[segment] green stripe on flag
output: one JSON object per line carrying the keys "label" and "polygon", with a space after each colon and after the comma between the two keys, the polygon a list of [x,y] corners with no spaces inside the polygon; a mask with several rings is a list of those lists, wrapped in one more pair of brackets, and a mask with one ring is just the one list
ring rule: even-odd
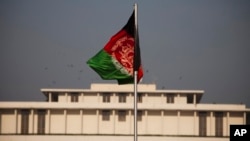
{"label": "green stripe on flag", "polygon": [[95,71],[100,75],[102,79],[108,79],[106,80],[117,79],[118,81],[118,83],[130,83],[127,81],[133,81],[133,76],[129,75],[123,66],[119,64],[119,62],[112,58],[112,56],[106,52],[106,51],[102,49],[101,51],[100,51],[94,56],[87,61],[87,64]]}

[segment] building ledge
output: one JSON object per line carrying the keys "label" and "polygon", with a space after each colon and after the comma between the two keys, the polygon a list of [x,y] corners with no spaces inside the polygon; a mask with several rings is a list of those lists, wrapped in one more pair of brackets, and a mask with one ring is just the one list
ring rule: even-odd
{"label": "building ledge", "polygon": [[[61,102],[0,102],[0,108],[3,109],[105,109],[126,110],[133,110],[134,108],[133,103],[83,103],[77,102],[79,103]],[[241,111],[250,112],[250,109],[245,106],[246,105],[226,104],[166,104],[168,103],[160,104],[142,103],[138,103],[138,110],[177,110],[198,111],[230,111],[239,112]]]}

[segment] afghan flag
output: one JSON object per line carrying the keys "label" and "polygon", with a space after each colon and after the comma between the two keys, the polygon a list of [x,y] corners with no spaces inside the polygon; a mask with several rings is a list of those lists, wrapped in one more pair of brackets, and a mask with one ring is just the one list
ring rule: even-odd
{"label": "afghan flag", "polygon": [[129,19],[127,23],[119,32],[112,36],[108,43],[106,44],[102,50],[101,50],[94,56],[87,61],[87,64],[95,71],[99,74],[101,78],[107,80],[111,80],[116,79],[118,82],[118,84],[124,84],[133,83],[134,81],[134,71],[137,71],[137,78],[138,82],[140,81],[143,76],[143,70],[141,65],[141,61],[139,44],[138,31],[136,31],[135,22],[135,12],[133,12]]}

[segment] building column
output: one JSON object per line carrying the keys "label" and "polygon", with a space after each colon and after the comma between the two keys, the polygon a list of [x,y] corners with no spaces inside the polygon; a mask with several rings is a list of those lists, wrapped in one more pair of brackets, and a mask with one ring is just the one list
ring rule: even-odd
{"label": "building column", "polygon": [[[180,133],[179,128],[180,130],[180,111],[178,109],[177,114],[177,135],[181,134]],[[179,95],[179,94],[178,93],[178,95]]]}
{"label": "building column", "polygon": [[148,110],[145,110],[145,134],[149,133],[148,132]]}
{"label": "building column", "polygon": [[31,134],[35,133],[34,132],[34,109],[31,109],[31,117],[30,121],[31,123],[30,128],[31,126]]}
{"label": "building column", "polygon": [[[66,91],[65,96],[65,102],[69,102],[71,100],[68,100],[68,93]],[[59,102],[59,99],[58,100]]]}
{"label": "building column", "polygon": [[100,93],[98,91],[97,95],[97,99],[98,103],[101,103],[102,102],[100,98]]}
{"label": "building column", "polygon": [[99,134],[99,116],[100,112],[97,108],[96,112],[97,118],[97,134]]}
{"label": "building column", "polygon": [[51,102],[52,102],[52,95],[50,91],[48,94],[48,101]]}
{"label": "building column", "polygon": [[65,120],[64,125],[64,132],[66,135],[67,131],[67,111],[68,110],[64,109],[64,122]]}
{"label": "building column", "polygon": [[16,109],[14,109],[15,121],[15,131],[17,135],[18,133],[18,110]]}
{"label": "building column", "polygon": [[229,122],[230,113],[228,112],[226,112],[226,136],[230,136],[229,135],[230,130],[229,132],[229,125],[230,127]]}
{"label": "building column", "polygon": [[[148,101],[148,93],[145,93],[145,103],[149,102]],[[143,99],[142,101],[142,103],[144,103]],[[141,97],[143,98],[143,96]]]}
{"label": "building column", "polygon": [[115,110],[112,110],[113,124],[113,134],[117,133],[116,132],[116,123],[115,125],[116,121],[115,114]]}
{"label": "building column", "polygon": [[2,133],[1,129],[2,127],[2,123],[1,125],[2,119],[2,113],[0,109],[0,135]]}
{"label": "building column", "polygon": [[84,93],[81,93],[81,102],[84,102]]}
{"label": "building column", "polygon": [[111,94],[110,103],[118,103],[118,99],[116,99],[116,93],[113,93]]}
{"label": "building column", "polygon": [[196,101],[197,95],[195,93],[193,96],[193,104],[196,105],[197,104]]}
{"label": "building column", "polygon": [[210,115],[210,134],[208,135],[213,136],[214,136],[213,131],[214,126],[213,125],[213,112],[211,110]]}
{"label": "building column", "polygon": [[80,113],[80,125],[81,123],[80,127],[81,129],[80,133],[83,134],[83,110],[81,108]]}
{"label": "building column", "polygon": [[180,94],[178,92],[176,102],[174,100],[175,103],[179,104],[180,100]]}
{"label": "building column", "polygon": [[198,120],[197,119],[197,111],[194,111],[194,133],[192,134],[197,135],[199,134],[195,131],[197,131]]}
{"label": "building column", "polygon": [[246,112],[243,112],[243,124],[247,124],[246,119],[247,121],[246,116]]}
{"label": "building column", "polygon": [[[128,112],[129,116],[129,121],[130,119],[129,124],[130,124],[129,127],[130,125],[129,130],[129,134],[133,133],[132,132],[132,127],[133,129],[132,122],[133,120],[132,117],[133,119],[132,114],[132,110],[128,110],[129,114]],[[135,124],[135,123],[134,122],[134,124]]]}
{"label": "building column", "polygon": [[164,110],[161,110],[161,124],[162,122],[161,127],[161,133],[163,136],[164,132]]}
{"label": "building column", "polygon": [[129,93],[128,98],[128,103],[133,103],[133,100],[132,93]]}
{"label": "building column", "polygon": [[167,100],[164,99],[164,95],[165,94],[161,93],[161,104],[165,104],[166,102],[165,101]]}
{"label": "building column", "polygon": [[52,133],[51,132],[51,111],[52,110],[48,109],[48,125],[47,123],[48,127],[48,134]]}

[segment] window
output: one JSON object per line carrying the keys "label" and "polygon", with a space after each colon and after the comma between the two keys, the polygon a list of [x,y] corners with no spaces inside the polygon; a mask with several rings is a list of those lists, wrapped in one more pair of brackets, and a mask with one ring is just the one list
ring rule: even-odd
{"label": "window", "polygon": [[128,96],[124,93],[120,93],[118,94],[119,98],[119,103],[126,103],[126,96]]}
{"label": "window", "polygon": [[249,125],[250,123],[250,113],[246,113],[246,124]]}
{"label": "window", "polygon": [[206,124],[207,113],[205,112],[199,112],[199,136],[206,136],[206,127],[207,129]]}
{"label": "window", "polygon": [[45,132],[45,119],[46,111],[44,110],[38,110],[37,112],[38,116],[37,129],[37,133],[40,134],[44,134]]}
{"label": "window", "polygon": [[52,94],[52,102],[58,102],[58,94]]}
{"label": "window", "polygon": [[166,102],[169,103],[174,103],[174,94],[167,94],[166,97]]}
{"label": "window", "polygon": [[30,111],[28,110],[21,110],[21,134],[28,134],[29,130],[29,115]]}
{"label": "window", "polygon": [[142,111],[138,110],[140,111],[137,111],[137,121],[142,121]]}
{"label": "window", "polygon": [[110,119],[110,110],[103,110],[102,113],[102,120],[105,121],[109,121]]}
{"label": "window", "polygon": [[118,111],[118,121],[126,121],[126,111],[122,110],[120,111]]}
{"label": "window", "polygon": [[219,137],[223,136],[223,112],[215,112],[215,134],[218,138]]}
{"label": "window", "polygon": [[72,93],[71,96],[71,102],[78,102],[78,100],[79,94],[77,93]]}
{"label": "window", "polygon": [[110,102],[110,98],[111,94],[109,93],[103,93],[103,102],[105,103],[109,103]]}
{"label": "window", "polygon": [[191,94],[190,96],[188,93],[187,98],[187,103],[190,104],[194,103],[193,100],[193,95]]}
{"label": "window", "polygon": [[142,103],[142,96],[143,94],[142,93],[138,93],[137,100],[138,103]]}

